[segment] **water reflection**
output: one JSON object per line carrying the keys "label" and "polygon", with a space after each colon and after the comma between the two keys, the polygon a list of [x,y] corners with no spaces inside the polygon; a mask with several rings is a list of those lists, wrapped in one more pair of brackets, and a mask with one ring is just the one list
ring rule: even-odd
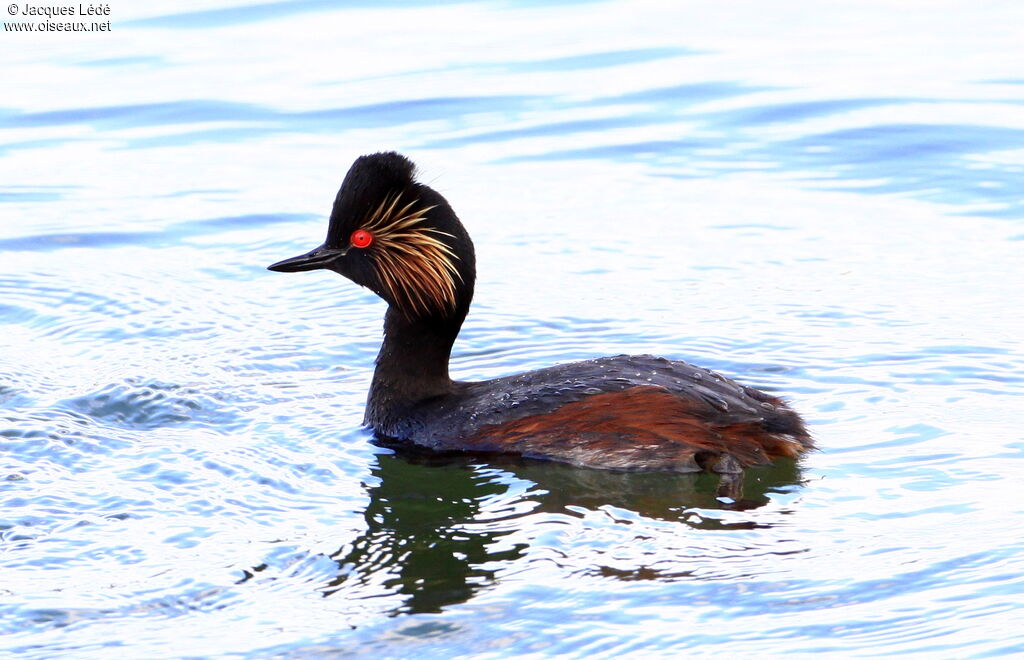
{"label": "water reflection", "polygon": [[[751,520],[727,522],[694,512],[712,509],[750,510],[769,503],[771,493],[795,487],[802,481],[798,464],[784,460],[775,466],[749,470],[743,483],[721,483],[715,474],[630,473],[576,468],[555,463],[510,459],[481,463],[478,457],[411,454],[380,454],[371,472],[375,483],[367,488],[370,499],[364,513],[366,531],[331,555],[339,570],[323,589],[324,595],[352,598],[355,593],[398,595],[401,603],[389,610],[391,615],[441,611],[445,607],[470,600],[479,591],[495,584],[503,567],[526,558],[530,545],[520,540],[532,516],[551,514],[580,518],[582,511],[605,509],[632,512],[646,518],[679,523],[696,530],[746,530],[771,526]],[[687,576],[687,570],[667,571],[649,569],[639,557],[636,569],[598,567],[602,576],[627,581],[676,579]],[[725,487],[736,495],[735,499],[721,495]]]}
{"label": "water reflection", "polygon": [[366,587],[373,581],[383,592],[403,595],[403,602],[391,613],[438,612],[445,606],[469,600],[476,591],[495,582],[495,562],[511,561],[522,556],[523,545],[497,550],[500,538],[511,532],[478,526],[481,502],[506,490],[507,486],[465,465],[420,465],[393,455],[380,455],[372,473],[378,483],[369,488],[370,501],[364,513],[367,529],[361,536],[332,555],[340,570],[323,591],[329,597],[354,582]]}
{"label": "water reflection", "polygon": [[608,506],[628,510],[650,519],[679,522],[698,529],[749,529],[764,524],[751,522],[726,523],[711,519],[698,519],[689,515],[693,509],[719,509],[741,511],[756,509],[770,503],[770,493],[802,484],[800,466],[793,460],[779,460],[775,465],[750,469],[736,476],[701,473],[695,474],[624,472],[572,468],[564,465],[544,462],[523,463],[509,468],[517,477],[532,481],[546,492],[538,502],[540,510],[551,512],[565,512],[576,506],[592,510]]}

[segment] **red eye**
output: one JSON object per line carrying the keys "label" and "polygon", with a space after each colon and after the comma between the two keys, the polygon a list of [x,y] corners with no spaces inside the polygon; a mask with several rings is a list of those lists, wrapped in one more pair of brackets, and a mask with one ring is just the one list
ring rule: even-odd
{"label": "red eye", "polygon": [[350,243],[353,247],[360,248],[365,248],[370,246],[373,241],[373,236],[370,232],[360,229],[353,232],[350,237]]}

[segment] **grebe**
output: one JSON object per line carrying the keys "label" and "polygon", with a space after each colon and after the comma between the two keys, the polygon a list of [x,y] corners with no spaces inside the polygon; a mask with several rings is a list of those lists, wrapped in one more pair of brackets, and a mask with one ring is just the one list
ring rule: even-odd
{"label": "grebe", "polygon": [[359,157],[348,171],[334,202],[325,243],[305,254],[275,263],[268,269],[283,272],[330,269],[371,290],[389,304],[384,319],[384,335],[368,397],[364,421],[382,443],[446,452],[497,452],[605,469],[737,473],[744,467],[768,463],[779,457],[794,457],[814,446],[801,418],[780,399],[688,363],[645,355],[604,357],[478,382],[454,381],[448,375],[450,352],[470,307],[475,285],[475,255],[472,240],[446,200],[438,192],[416,181],[414,163],[398,153],[386,152]]}

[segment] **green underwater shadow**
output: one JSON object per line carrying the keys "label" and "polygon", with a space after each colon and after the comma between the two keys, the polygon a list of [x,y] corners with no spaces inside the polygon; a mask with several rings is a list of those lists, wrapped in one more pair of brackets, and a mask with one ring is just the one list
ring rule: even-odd
{"label": "green underwater shadow", "polygon": [[[775,465],[748,469],[740,480],[707,473],[692,474],[606,471],[510,457],[408,453],[378,454],[367,483],[368,504],[364,512],[366,530],[331,554],[338,572],[319,588],[324,597],[352,597],[359,593],[398,598],[399,604],[388,611],[388,616],[440,612],[447,607],[466,602],[498,581],[499,573],[526,556],[530,545],[508,539],[518,527],[514,519],[544,513],[581,517],[580,511],[612,507],[655,520],[674,522],[695,530],[748,530],[773,526],[753,519],[737,521],[735,514],[724,520],[693,514],[695,510],[752,510],[770,503],[772,493],[789,492],[803,484],[800,466],[795,460],[778,461]],[[595,566],[597,574],[625,581],[685,578],[685,573],[669,575],[643,569],[611,572]],[[502,516],[485,510],[487,500],[508,495],[514,487],[513,498],[530,506],[503,507]]]}

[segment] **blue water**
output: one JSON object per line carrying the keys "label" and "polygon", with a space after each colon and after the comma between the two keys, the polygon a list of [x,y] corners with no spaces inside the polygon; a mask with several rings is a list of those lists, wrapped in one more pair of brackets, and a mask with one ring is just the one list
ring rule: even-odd
{"label": "blue water", "polygon": [[[323,657],[737,657],[798,652],[858,656],[984,657],[1024,653],[1024,431],[1024,46],[1024,8],[1013,3],[660,3],[636,2],[506,2],[111,3],[110,33],[0,34],[0,652],[26,658]],[[615,473],[515,462],[413,460],[374,446],[360,423],[384,308],[373,295],[330,273],[280,276],[264,266],[319,244],[336,187],[356,155],[398,148],[419,163],[423,179],[447,196],[476,240],[480,275],[474,307],[455,350],[452,373],[463,379],[485,378],[596,355],[646,352],[692,361],[788,397],[806,416],[822,450],[795,464],[750,470],[740,502],[717,500],[714,476]]]}

